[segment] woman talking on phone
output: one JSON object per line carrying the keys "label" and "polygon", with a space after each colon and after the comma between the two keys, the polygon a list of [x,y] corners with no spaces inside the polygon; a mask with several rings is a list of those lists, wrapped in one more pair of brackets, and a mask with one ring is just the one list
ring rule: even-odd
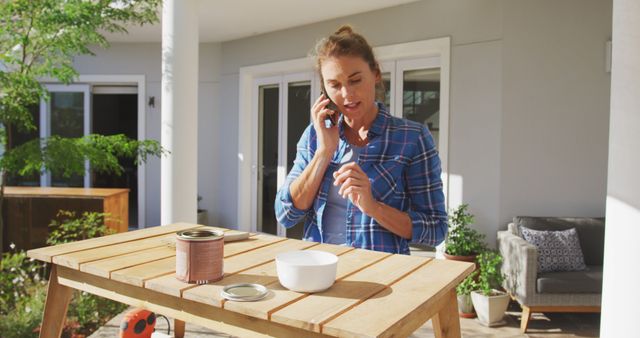
{"label": "woman talking on phone", "polygon": [[275,210],[278,223],[290,228],[304,219],[304,240],[344,245],[373,250],[405,254],[409,254],[409,241],[435,246],[442,242],[447,232],[447,218],[442,187],[440,162],[433,138],[426,127],[418,123],[391,116],[387,108],[376,100],[376,86],[381,84],[381,71],[370,46],[363,36],[354,32],[350,26],[343,26],[330,36],[318,42],[315,49],[316,65],[324,89],[311,108],[312,124],[305,130],[298,143],[296,159],[287,179],[276,195]]}

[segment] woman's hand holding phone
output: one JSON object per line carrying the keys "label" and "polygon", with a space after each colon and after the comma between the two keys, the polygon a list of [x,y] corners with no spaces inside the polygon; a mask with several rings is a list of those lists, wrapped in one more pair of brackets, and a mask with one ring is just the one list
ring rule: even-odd
{"label": "woman's hand holding phone", "polygon": [[[333,155],[337,148],[339,139],[339,131],[337,125],[338,116],[337,107],[333,106],[337,109],[333,110],[329,108],[329,104],[332,103],[330,99],[323,94],[315,101],[315,102],[311,110],[314,126],[317,136],[317,153],[323,154],[329,157]],[[327,127],[326,120],[330,120],[329,127]]]}

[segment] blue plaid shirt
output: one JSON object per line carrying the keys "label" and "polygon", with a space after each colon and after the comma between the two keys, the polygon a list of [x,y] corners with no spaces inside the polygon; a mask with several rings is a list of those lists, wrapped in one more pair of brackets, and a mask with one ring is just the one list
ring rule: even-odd
{"label": "blue plaid shirt", "polygon": [[[362,151],[356,162],[370,178],[373,197],[378,201],[407,213],[412,221],[412,242],[422,243],[435,246],[443,241],[447,232],[447,216],[442,188],[440,160],[432,136],[426,127],[416,122],[390,116],[384,104],[378,103],[379,112],[368,133],[369,143]],[[306,210],[297,209],[293,204],[289,186],[299,176],[309,163],[316,151],[316,133],[312,124],[306,128],[297,145],[297,154],[291,170],[276,196],[275,211],[278,222],[288,228],[293,226],[304,220],[304,240],[323,242],[322,221],[327,199],[329,188],[333,181],[332,173],[339,169],[339,163],[345,152],[346,140],[344,136],[341,116],[339,125],[340,137],[338,148],[324,176],[318,193],[311,207]],[[354,247],[394,253],[409,254],[409,240],[396,235],[383,227],[373,218],[361,212],[359,208],[348,201],[345,223],[347,244]]]}

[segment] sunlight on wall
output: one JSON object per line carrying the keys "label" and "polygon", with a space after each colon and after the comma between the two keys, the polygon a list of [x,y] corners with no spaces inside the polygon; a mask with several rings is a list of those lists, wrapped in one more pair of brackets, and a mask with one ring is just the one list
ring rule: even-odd
{"label": "sunlight on wall", "polygon": [[[457,207],[463,203],[463,177],[459,175],[449,174],[449,175],[442,175],[443,183],[446,188],[447,184],[447,176],[448,176],[448,194],[445,190],[445,199],[447,202],[447,209],[450,210]],[[444,258],[443,253],[445,248],[444,242],[436,247],[436,258]]]}
{"label": "sunlight on wall", "polygon": [[605,250],[603,272],[603,284],[602,321],[611,324],[606,326],[607,332],[601,332],[601,336],[614,337],[620,337],[629,336],[625,328],[637,320],[637,303],[632,301],[628,302],[622,302],[618,300],[629,299],[630,290],[627,286],[636,285],[640,279],[640,270],[635,259],[638,255],[638,238],[640,238],[640,210],[626,203],[608,195],[606,210]]}
{"label": "sunlight on wall", "polygon": [[453,209],[457,207],[463,203],[463,177],[459,175],[449,174],[449,188],[448,205],[448,209]]}

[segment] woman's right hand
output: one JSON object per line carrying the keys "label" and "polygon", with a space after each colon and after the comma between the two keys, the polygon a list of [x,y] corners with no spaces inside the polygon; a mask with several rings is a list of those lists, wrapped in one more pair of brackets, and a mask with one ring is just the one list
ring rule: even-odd
{"label": "woman's right hand", "polygon": [[[339,142],[339,130],[337,124],[327,129],[324,122],[326,117],[338,113],[325,107],[331,102],[323,93],[315,102],[311,110],[314,127],[317,135],[317,148],[316,153],[323,154],[331,159],[336,150]],[[332,116],[336,122],[338,120],[337,116]]]}

